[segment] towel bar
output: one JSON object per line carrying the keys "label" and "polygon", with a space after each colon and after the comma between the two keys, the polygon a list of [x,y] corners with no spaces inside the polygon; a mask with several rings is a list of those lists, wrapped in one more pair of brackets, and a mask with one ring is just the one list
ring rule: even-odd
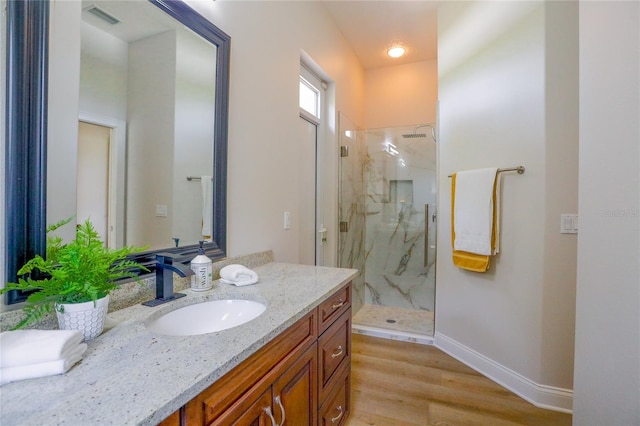
{"label": "towel bar", "polygon": [[[197,180],[201,180],[201,177],[195,176],[187,176],[186,180],[187,179],[189,181]],[[210,179],[213,180],[213,179],[214,178]]]}
{"label": "towel bar", "polygon": [[[518,167],[506,168],[502,168],[498,169],[497,173],[512,171],[517,171],[518,174],[523,174],[525,171],[525,167],[523,166],[516,166]],[[448,175],[449,178],[453,177],[451,176],[453,175]]]}

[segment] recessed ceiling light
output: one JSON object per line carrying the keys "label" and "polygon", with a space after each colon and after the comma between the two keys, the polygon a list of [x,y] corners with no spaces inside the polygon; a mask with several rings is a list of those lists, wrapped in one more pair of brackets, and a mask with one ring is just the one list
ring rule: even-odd
{"label": "recessed ceiling light", "polygon": [[397,58],[402,56],[405,54],[406,50],[404,47],[400,46],[396,46],[389,48],[387,51],[388,56],[389,56],[393,58]]}

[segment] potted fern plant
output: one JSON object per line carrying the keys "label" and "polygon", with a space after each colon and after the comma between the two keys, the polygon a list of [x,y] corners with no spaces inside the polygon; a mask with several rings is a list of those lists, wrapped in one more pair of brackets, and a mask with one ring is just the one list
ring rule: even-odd
{"label": "potted fern plant", "polygon": [[[106,247],[90,221],[86,221],[76,227],[75,239],[65,244],[60,236],[47,235],[46,259],[38,255],[31,259],[18,271],[18,275],[27,275],[14,283],[8,283],[0,290],[0,294],[13,290],[30,291],[23,311],[25,316],[13,329],[22,328],[37,321],[50,312],[56,312],[60,329],[75,329],[83,331],[86,340],[96,337],[102,333],[108,306],[110,292],[118,287],[115,281],[125,278],[136,278],[139,270],[148,271],[145,267],[136,262],[126,259],[127,255],[146,249],[128,246],[118,249],[111,249]],[[47,227],[47,234],[69,223],[72,217]],[[36,270],[45,275],[35,279],[28,275]]]}

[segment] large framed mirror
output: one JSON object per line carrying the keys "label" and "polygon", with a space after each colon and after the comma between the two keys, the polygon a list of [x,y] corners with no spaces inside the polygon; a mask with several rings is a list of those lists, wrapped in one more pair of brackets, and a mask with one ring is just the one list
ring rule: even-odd
{"label": "large framed mirror", "polygon": [[[230,37],[181,0],[58,2],[56,8],[67,7],[71,11],[51,10],[48,1],[7,1],[5,175],[5,213],[6,281],[15,281],[18,268],[36,254],[45,254],[46,226],[73,215],[78,223],[90,219],[108,246],[149,246],[149,250],[132,257],[153,271],[156,252],[171,252],[184,264],[197,254],[198,240],[206,240],[207,255],[215,260],[226,256],[226,175]],[[76,27],[81,39],[75,49],[59,35],[67,27]],[[7,294],[7,303],[18,303],[25,297],[16,291]],[[55,13],[76,21],[56,21]],[[63,49],[69,65],[59,60]]]}

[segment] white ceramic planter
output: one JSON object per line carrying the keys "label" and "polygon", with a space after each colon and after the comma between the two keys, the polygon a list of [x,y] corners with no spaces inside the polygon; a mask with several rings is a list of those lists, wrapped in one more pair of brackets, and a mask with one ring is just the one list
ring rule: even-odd
{"label": "white ceramic planter", "polygon": [[92,339],[98,336],[102,333],[108,308],[109,297],[108,295],[103,298],[96,301],[94,306],[94,301],[74,304],[64,304],[56,305],[56,311],[60,330],[79,330],[83,332],[85,341]]}

